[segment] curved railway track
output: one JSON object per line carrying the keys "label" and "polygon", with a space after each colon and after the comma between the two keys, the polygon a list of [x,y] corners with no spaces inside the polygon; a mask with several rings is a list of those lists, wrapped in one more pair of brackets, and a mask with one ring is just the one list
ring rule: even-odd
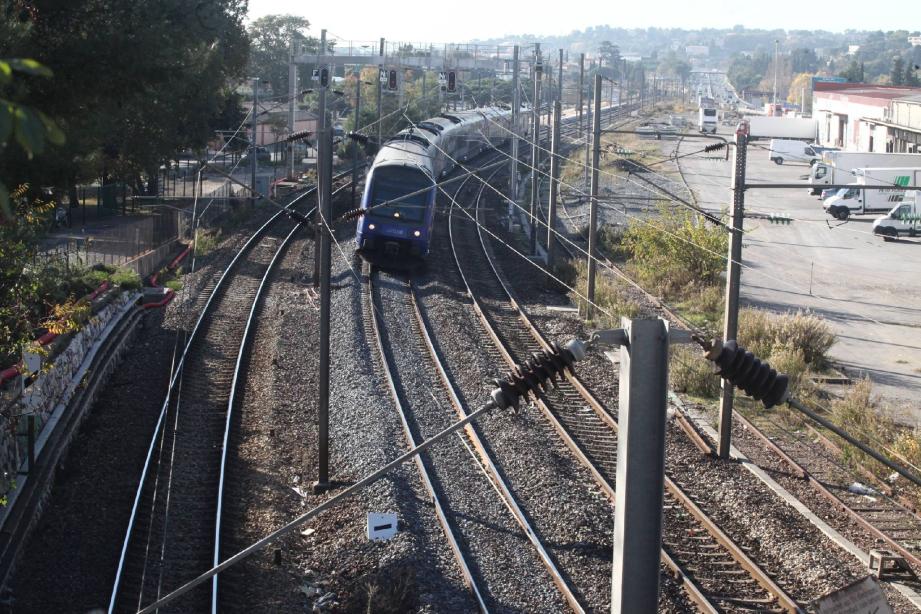
{"label": "curved railway track", "polygon": [[[808,482],[811,487],[888,548],[905,558],[917,573],[921,573],[921,517],[909,502],[897,495],[889,485],[871,476],[869,478],[878,494],[871,497],[852,492],[848,488],[854,479],[853,472],[842,464],[843,452],[828,437],[804,422],[811,435],[807,437],[794,433],[768,420],[752,421],[734,409],[734,419],[757,439],[798,477]],[[660,299],[647,291],[615,264],[607,254],[599,251],[598,257],[613,274],[630,285],[647,310],[661,315],[674,324],[686,330],[695,330],[694,326]],[[676,415],[682,428],[703,453],[712,455],[713,449],[680,406],[676,406]],[[576,237],[582,251],[578,255],[572,245],[557,236],[558,243],[573,257],[583,257],[587,246],[583,233]],[[572,230],[578,233],[579,228],[565,200],[561,198],[559,208]],[[681,179],[689,193],[693,194],[681,169],[680,161],[675,160]],[[676,151],[682,141],[676,144]]]}
{"label": "curved railway track", "polygon": [[[673,481],[666,478],[666,515],[663,560],[676,575],[681,578],[691,599],[704,611],[797,611],[799,606],[697,507],[692,496],[687,494]],[[488,242],[483,235],[484,223],[481,204],[484,190],[481,186],[471,212],[453,204],[450,213],[450,235],[456,263],[482,323],[510,366],[549,345],[517,303],[500,271],[495,267]],[[542,396],[537,405],[569,448],[590,471],[601,489],[613,500],[616,451],[616,422],[608,410],[574,377],[569,377],[559,388]],[[454,224],[454,219],[465,217],[477,223]]]}
{"label": "curved railway track", "polygon": [[[108,609],[109,613],[136,611],[219,561],[224,487],[227,476],[227,442],[250,334],[258,310],[259,300],[279,258],[301,226],[288,219],[281,209],[251,235],[218,278],[206,286],[207,298],[176,364],[148,450],[122,548]],[[218,612],[219,576],[215,576],[209,589],[202,585],[162,611]],[[312,188],[288,203],[290,208],[316,191]],[[352,174],[348,171],[337,176],[337,180]]]}

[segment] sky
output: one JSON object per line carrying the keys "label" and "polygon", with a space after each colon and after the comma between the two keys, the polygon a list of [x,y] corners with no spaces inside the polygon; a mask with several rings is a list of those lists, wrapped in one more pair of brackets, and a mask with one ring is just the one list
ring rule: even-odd
{"label": "sky", "polygon": [[401,0],[390,2],[363,0],[308,2],[304,0],[249,0],[250,20],[272,13],[289,13],[306,17],[311,23],[311,33],[317,36],[322,27],[335,37],[346,40],[369,41],[384,37],[391,41],[454,42],[501,37],[508,34],[560,35],[598,25],[632,28],[654,27],[695,29],[705,27],[731,27],[739,24],[751,28],[816,29],[843,31],[848,29],[871,30],[890,30],[921,26],[921,4],[916,0],[885,0],[883,5],[874,5],[862,0],[836,0],[832,2],[801,2],[797,3],[743,0],[732,2],[709,0],[660,0],[656,3],[603,0],[583,0],[578,3],[579,10],[566,10],[567,3],[466,0],[452,8],[450,3],[416,0]]}

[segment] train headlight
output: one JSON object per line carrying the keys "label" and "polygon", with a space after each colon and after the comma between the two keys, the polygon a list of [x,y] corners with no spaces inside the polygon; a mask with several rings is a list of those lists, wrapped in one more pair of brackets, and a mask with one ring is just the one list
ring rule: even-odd
{"label": "train headlight", "polygon": [[368,225],[368,229],[374,231],[376,227],[375,224],[371,223]]}
{"label": "train headlight", "polygon": [[400,217],[400,213],[398,211],[394,213],[394,217],[396,218],[399,218]]}
{"label": "train headlight", "polygon": [[415,230],[413,234],[414,234],[415,237],[420,237],[421,235],[421,231],[419,230]]}

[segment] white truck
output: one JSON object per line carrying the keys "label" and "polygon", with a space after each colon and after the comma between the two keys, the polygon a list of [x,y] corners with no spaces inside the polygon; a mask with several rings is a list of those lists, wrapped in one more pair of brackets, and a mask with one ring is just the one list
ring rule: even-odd
{"label": "white truck", "polygon": [[876,168],[891,167],[921,167],[921,153],[889,153],[834,151],[825,151],[822,159],[814,164],[810,172],[810,193],[814,195],[820,195],[825,185],[842,185],[853,181],[853,169],[872,167]]}
{"label": "white truck", "polygon": [[[860,168],[854,170],[856,181],[825,200],[823,206],[827,213],[840,220],[847,220],[850,215],[889,211],[896,205],[904,201],[908,192],[905,187],[918,185],[921,180],[921,168]],[[866,186],[882,186],[882,189],[866,189]]]}
{"label": "white truck", "polygon": [[813,142],[817,139],[817,123],[815,119],[807,118],[760,116],[748,116],[750,138],[798,139]]}
{"label": "white truck", "polygon": [[701,97],[699,102],[698,125],[699,131],[703,133],[711,133],[715,134],[717,130],[717,106],[715,101],[711,98],[705,97]]}
{"label": "white truck", "polygon": [[891,209],[888,214],[877,219],[873,224],[873,233],[883,237],[887,241],[905,234],[911,237],[921,236],[921,200],[915,191],[911,197],[906,196],[905,200]]}

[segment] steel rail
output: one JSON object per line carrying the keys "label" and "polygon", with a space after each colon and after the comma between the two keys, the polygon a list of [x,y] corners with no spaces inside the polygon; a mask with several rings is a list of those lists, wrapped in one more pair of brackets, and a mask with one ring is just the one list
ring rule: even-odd
{"label": "steel rail", "polygon": [[[598,246],[596,257],[608,269],[616,272],[619,278],[626,282],[656,309],[663,313],[669,320],[688,330],[697,330],[687,320],[675,312],[663,301],[650,293],[641,286],[611,260],[608,254],[605,254],[602,246]],[[675,415],[679,426],[698,449],[705,455],[714,456],[713,448],[679,407]],[[578,229],[578,226],[573,219],[565,201],[561,198],[559,208],[567,218],[572,227]],[[571,258],[576,259],[581,257],[568,243],[557,236],[557,241],[570,256]]]}
{"label": "steel rail", "polygon": [[[813,475],[805,466],[788,454],[761,429],[743,415],[734,411],[734,418],[757,437],[763,444],[776,454],[802,479],[812,486],[815,490],[867,531],[874,537],[884,542],[903,557],[918,570],[921,570],[921,557],[917,551],[911,551],[901,542],[876,526],[859,511],[852,507],[820,480]],[[912,522],[921,522],[917,514],[895,499],[888,492],[879,493],[888,499],[894,508],[894,512],[903,514],[909,517]]]}
{"label": "steel rail", "polygon": [[[468,425],[465,430],[484,467],[497,489],[505,504],[536,550],[542,562],[562,595],[574,612],[585,612],[583,607],[551,558],[545,547],[524,514],[506,482],[499,472],[492,457],[487,451],[473,425]],[[433,343],[430,328],[416,294],[415,287],[410,280],[408,284],[415,317],[425,345],[429,353],[431,362],[459,418],[464,418],[469,415],[444,367],[443,362]]]}
{"label": "steel rail", "polygon": [[[367,309],[375,346],[381,362],[381,369],[395,408],[400,418],[405,438],[410,449],[418,447],[419,443],[414,435],[404,408],[401,402],[388,357],[382,341],[381,324],[378,318],[373,284],[374,266],[367,275],[363,275],[367,296]],[[479,588],[474,578],[464,554],[445,513],[444,508],[436,492],[427,468],[421,454],[413,457],[419,475],[452,552],[459,567],[465,583],[476,601],[481,612],[489,612]]]}
{"label": "steel rail", "polygon": [[[267,267],[258,287],[249,312],[236,360],[227,405],[218,484],[217,506],[214,537],[213,566],[217,566],[221,561],[220,556],[221,534],[224,488],[227,475],[227,459],[234,407],[237,401],[238,387],[243,377],[244,365],[248,352],[252,333],[263,294],[280,256],[286,251],[291,241],[302,225],[296,224],[278,247]],[[218,614],[218,582],[219,574],[215,574],[212,579],[212,614]],[[310,216],[313,212],[312,208],[305,216]]]}
{"label": "steel rail", "polygon": [[[489,319],[462,266],[454,235],[453,214],[455,204],[453,201],[449,214],[449,237],[457,269],[464,283],[468,295],[471,299],[474,310],[483,327],[509,368],[514,368],[517,363]],[[590,473],[596,483],[612,504],[615,500],[614,488],[589,459],[586,454],[542,398],[538,397],[535,402],[543,416],[552,426],[566,446],[577,459]],[[719,610],[709,602],[702,591],[670,556],[663,551],[662,556],[663,560],[685,589],[692,601],[696,603],[700,610],[709,614],[716,614]]]}
{"label": "steel rail", "polygon": [[[875,526],[872,521],[853,508],[818,479],[801,463],[788,453],[765,432],[737,410],[733,408],[733,418],[756,437],[763,445],[780,458],[782,462],[788,466],[796,476],[810,484],[815,490],[876,538],[881,540],[897,552],[918,569],[921,569],[921,555],[906,548],[903,544],[883,530]],[[897,508],[915,522],[921,522],[921,519],[914,510],[910,509],[901,501],[896,500],[891,491],[882,493]],[[823,434],[810,425],[806,425],[823,440],[823,444],[840,453],[840,449]],[[663,304],[663,308],[675,318],[677,322],[689,330],[694,329],[685,320],[665,309]],[[681,168],[681,164],[676,160],[676,165],[686,186],[690,190]],[[653,296],[637,285],[643,292],[651,297]]]}
{"label": "steel rail", "polygon": [[[775,597],[780,605],[789,611],[799,611],[799,606],[730,539],[719,528],[716,523],[709,519],[671,479],[666,476],[666,486],[670,494],[682,504],[704,527],[707,531],[764,590]],[[489,253],[482,230],[483,226],[479,219],[480,201],[478,197],[476,204],[476,221],[481,247],[496,279],[504,291],[504,299],[518,316],[518,320],[530,333],[539,346],[545,348],[550,346],[514,298],[513,294],[497,269]],[[616,431],[616,423],[603,407],[576,377],[567,375],[568,380],[606,426]],[[690,597],[701,606],[708,609],[714,607],[696,584],[692,582],[664,550],[663,558],[668,557],[667,561],[674,564],[673,569],[687,579],[684,586],[693,588],[689,590]],[[463,272],[455,247],[455,258],[468,291],[477,307],[477,312],[487,329],[493,328]],[[580,446],[557,421],[551,417],[551,421],[571,450],[577,450]],[[602,488],[609,496],[613,496],[613,489],[597,470],[592,470],[596,480],[601,479]],[[553,413],[543,399],[538,399],[538,405],[546,417]],[[576,455],[592,469],[584,452]],[[507,361],[514,364],[510,353],[503,351]],[[495,341],[499,334],[492,334]]]}
{"label": "steel rail", "polygon": [[[193,343],[197,340],[202,324],[209,313],[217,295],[222,291],[225,282],[234,272],[243,255],[251,250],[267,231],[271,227],[284,216],[287,210],[316,191],[316,185],[295,198],[284,208],[278,211],[256,230],[237,252],[225,269],[212,290],[193,327],[170,379],[165,396],[151,439],[140,477],[124,539],[108,608],[108,614],[114,613],[121,583],[124,574],[128,548],[131,540],[151,462],[154,455],[159,434],[164,425],[167,409]],[[338,174],[336,180],[350,175],[351,169],[349,171]]]}
{"label": "steel rail", "polygon": [[[708,517],[670,477],[666,474],[665,483],[667,489],[706,529],[766,591],[774,595],[786,610],[795,612],[800,610],[799,605],[790,597],[725,534],[713,520]],[[519,315],[519,319],[543,349],[550,349],[549,344],[514,298],[511,288],[506,284],[495,265],[493,259],[487,257],[494,274],[507,296],[508,301]],[[617,427],[616,422],[574,374],[567,373],[567,378],[583,397],[589,405],[603,421],[616,431]],[[706,442],[688,422],[686,432],[690,430],[691,440],[698,447]],[[483,250],[488,255],[485,239],[481,230],[480,239]],[[651,298],[655,298],[637,284],[638,289]],[[670,316],[678,317],[664,307],[663,308]],[[677,412],[675,416],[681,416],[681,412]]]}

